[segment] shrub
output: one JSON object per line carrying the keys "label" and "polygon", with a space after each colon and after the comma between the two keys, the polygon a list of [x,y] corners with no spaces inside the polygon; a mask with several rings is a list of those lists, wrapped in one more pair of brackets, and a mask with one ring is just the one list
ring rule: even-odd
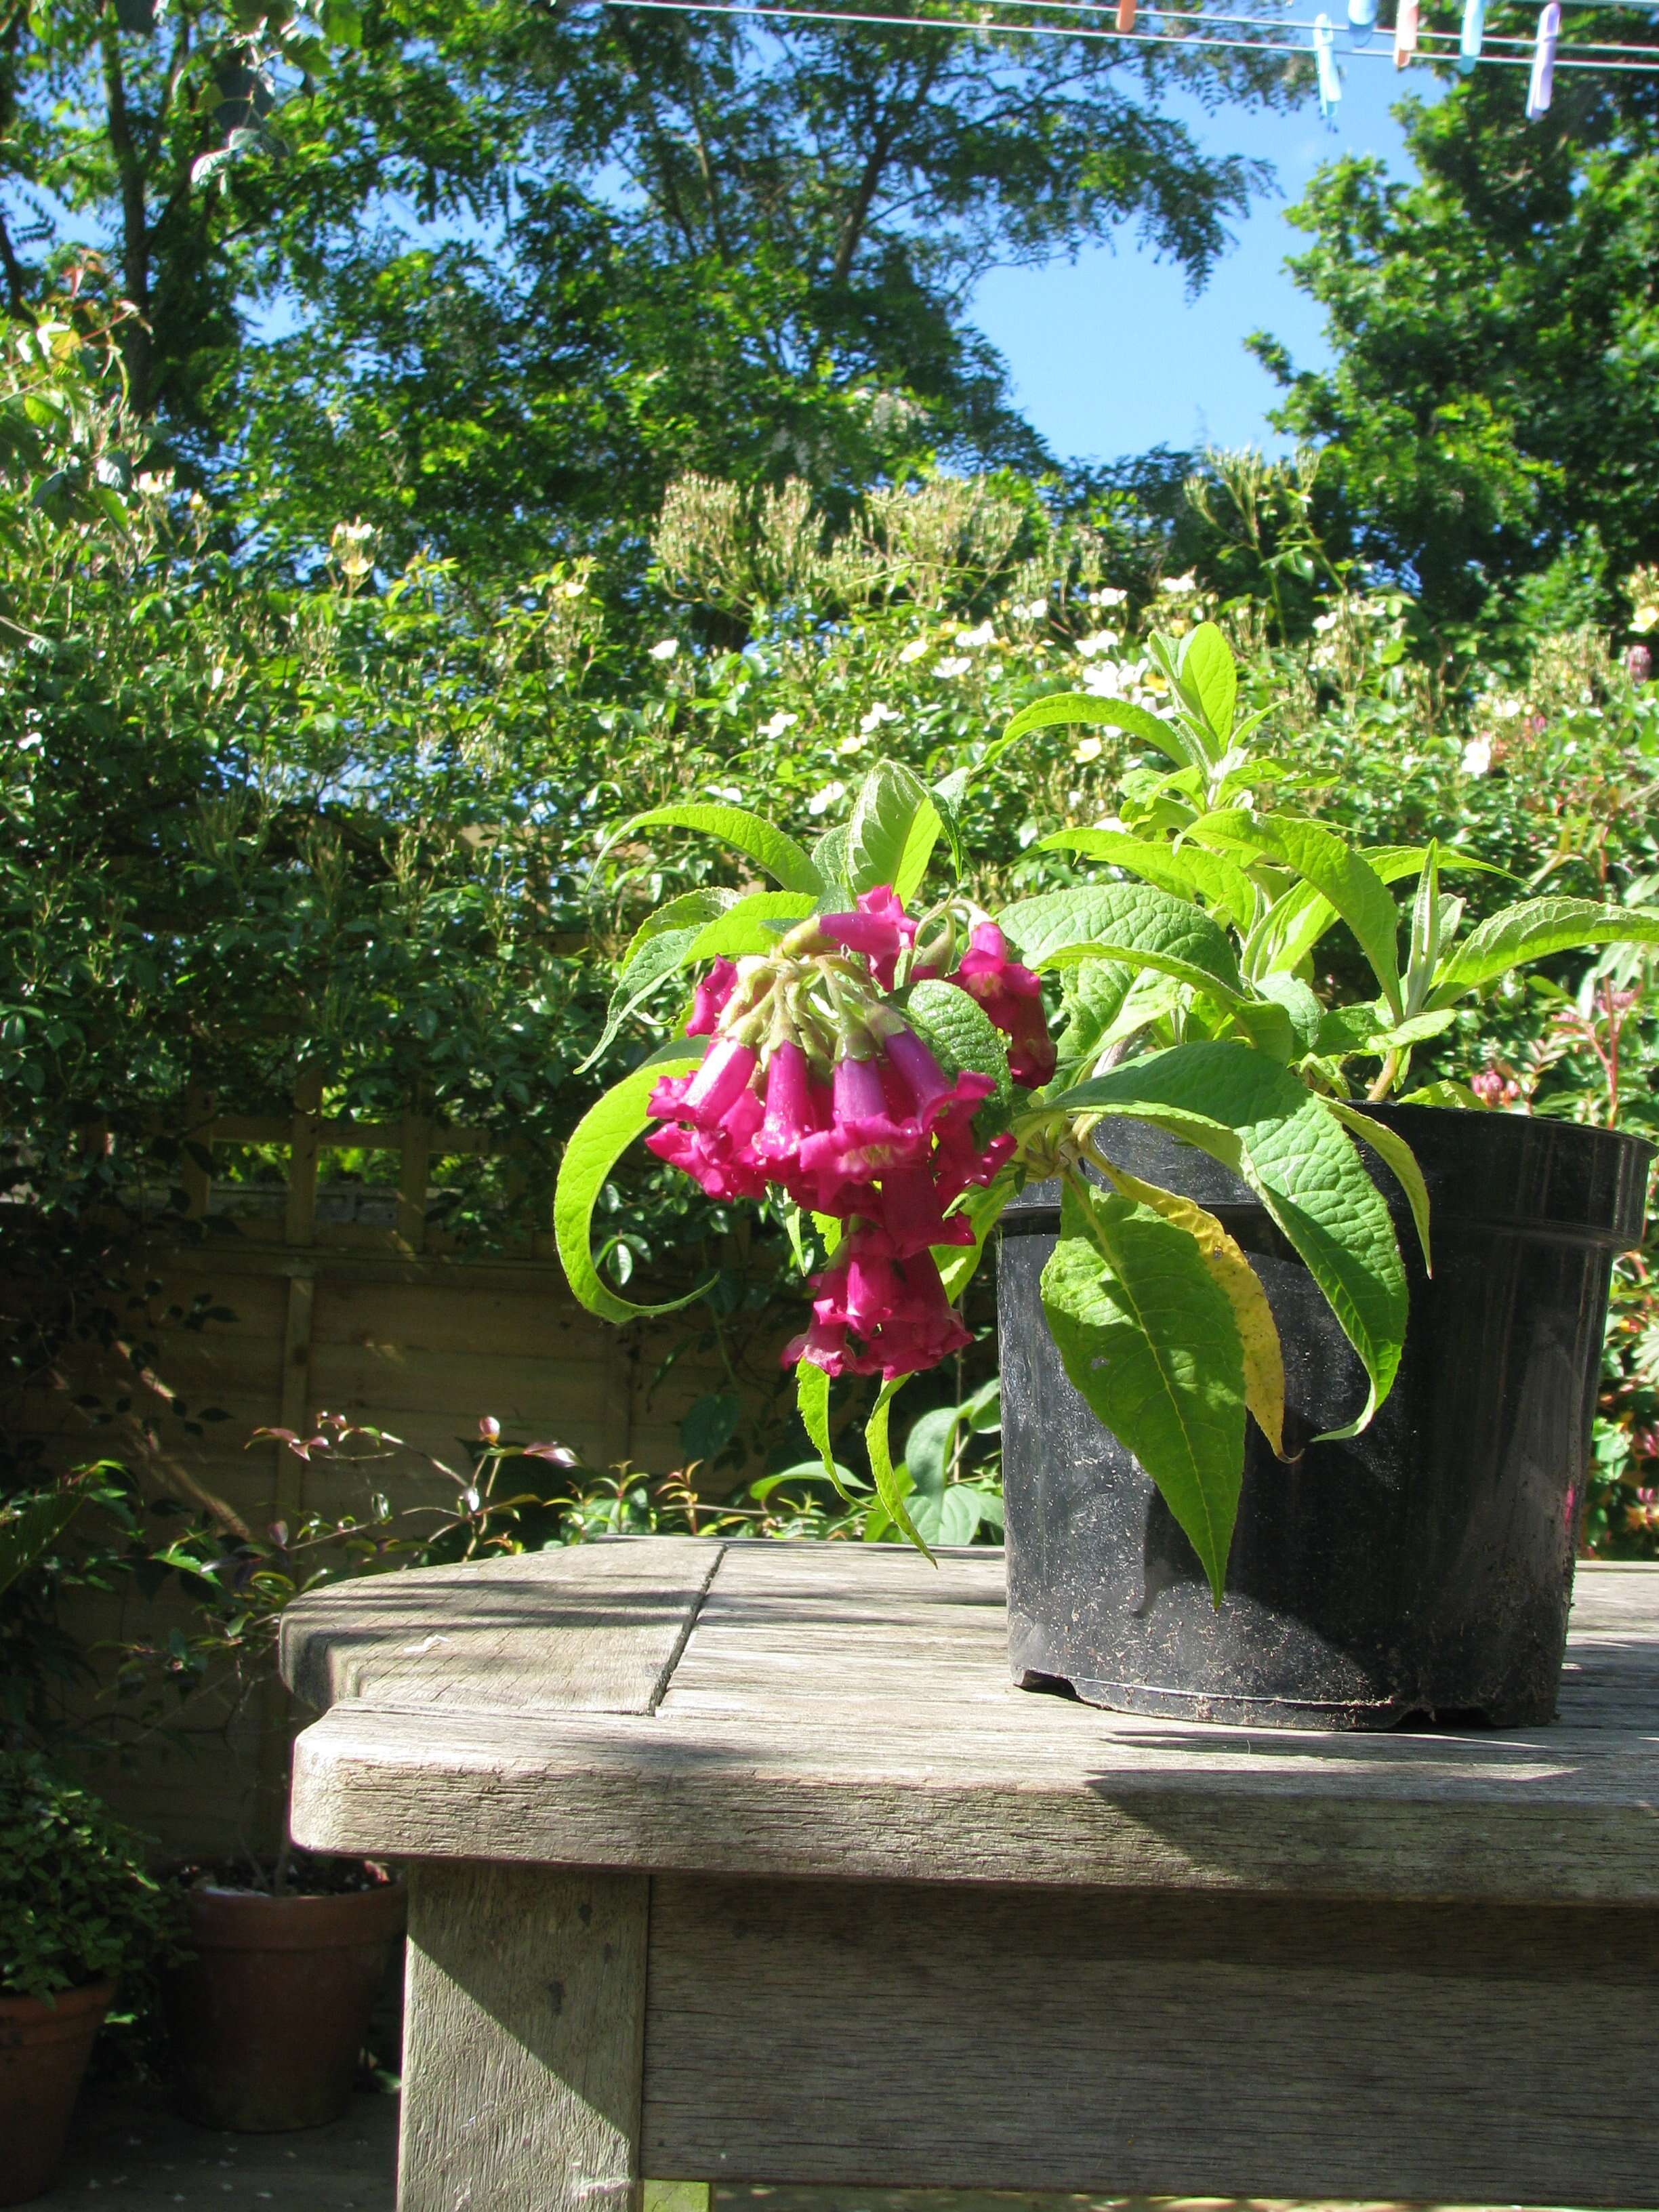
{"label": "shrub", "polygon": [[117,1980],[149,1967],[173,1948],[173,1905],[163,1887],[146,1869],[144,1839],[117,1821],[96,1797],[57,1774],[35,1753],[0,1754],[0,1988],[12,1995],[44,1998],[103,1978]]}

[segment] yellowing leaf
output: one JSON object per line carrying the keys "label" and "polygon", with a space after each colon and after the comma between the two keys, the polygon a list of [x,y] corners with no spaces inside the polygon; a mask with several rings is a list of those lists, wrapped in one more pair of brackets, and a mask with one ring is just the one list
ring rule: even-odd
{"label": "yellowing leaf", "polygon": [[1190,1199],[1140,1180],[1096,1154],[1096,1158],[1121,1194],[1151,1209],[1193,1236],[1209,1273],[1225,1294],[1231,1307],[1243,1354],[1245,1402],[1278,1458],[1283,1460],[1284,1364],[1277,1327],[1263,1287],[1243,1249],[1215,1216]]}

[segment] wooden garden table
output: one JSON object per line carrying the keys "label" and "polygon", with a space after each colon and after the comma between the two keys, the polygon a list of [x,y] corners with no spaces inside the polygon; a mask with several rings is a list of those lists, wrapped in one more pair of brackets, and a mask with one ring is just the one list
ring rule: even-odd
{"label": "wooden garden table", "polygon": [[410,1951],[400,2212],[626,2212],[641,2178],[1638,2206],[1659,2205],[1659,2110],[1646,2078],[1659,2030],[1659,1572],[1611,1565],[1581,1573],[1559,1723],[1509,1733],[1295,1734],[1129,1718],[1011,1686],[1005,1658],[1001,1555],[981,1549],[925,1560],[892,1547],[651,1538],[356,1582],[293,1606],[284,1625],[288,1679],[325,1714],[299,1739],[292,1828],[302,1845],[411,1862]]}

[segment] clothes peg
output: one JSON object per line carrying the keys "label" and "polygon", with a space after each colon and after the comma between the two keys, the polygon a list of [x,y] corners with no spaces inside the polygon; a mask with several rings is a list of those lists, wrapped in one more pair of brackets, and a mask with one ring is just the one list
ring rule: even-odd
{"label": "clothes peg", "polygon": [[1561,21],[1560,0],[1548,0],[1540,11],[1528,87],[1525,116],[1529,122],[1537,119],[1548,111],[1552,101],[1553,71]]}
{"label": "clothes peg", "polygon": [[1320,110],[1322,119],[1332,120],[1341,96],[1340,74],[1334,56],[1334,34],[1329,15],[1322,10],[1314,20],[1313,34]]}
{"label": "clothes peg", "polygon": [[1480,57],[1484,38],[1485,19],[1485,0],[1465,0],[1461,36],[1458,67],[1461,74],[1467,76],[1472,74]]}
{"label": "clothes peg", "polygon": [[1137,13],[1137,0],[1117,0],[1115,23],[1118,33],[1126,33],[1133,32],[1135,27]]}
{"label": "clothes peg", "polygon": [[1405,68],[1417,52],[1419,33],[1419,0],[1397,0],[1395,29],[1394,58],[1397,70]]}
{"label": "clothes peg", "polygon": [[1368,44],[1376,19],[1376,0],[1347,0],[1347,15],[1351,43],[1357,47]]}

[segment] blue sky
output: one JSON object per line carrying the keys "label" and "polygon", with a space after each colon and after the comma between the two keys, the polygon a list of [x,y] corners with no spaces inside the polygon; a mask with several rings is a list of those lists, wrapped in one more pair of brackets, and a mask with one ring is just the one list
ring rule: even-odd
{"label": "blue sky", "polygon": [[[1401,130],[1388,111],[1406,90],[1431,99],[1437,80],[1422,69],[1398,74],[1389,59],[1353,53],[1343,58],[1344,91],[1334,125],[1323,125],[1313,103],[1286,114],[1224,107],[1214,115],[1171,102],[1208,149],[1266,158],[1278,172],[1279,196],[1259,201],[1202,293],[1189,302],[1180,268],[1158,260],[1127,228],[1116,243],[1042,270],[1000,269],[983,280],[974,299],[976,320],[1012,366],[1018,403],[1060,456],[1109,459],[1158,445],[1282,445],[1266,422],[1277,388],[1243,346],[1248,331],[1262,327],[1285,343],[1297,366],[1316,366],[1328,359],[1318,310],[1296,289],[1282,263],[1305,241],[1283,218],[1317,167],[1343,153],[1376,153],[1402,177],[1412,173]],[[1373,52],[1389,55],[1387,36],[1378,35]]]}

